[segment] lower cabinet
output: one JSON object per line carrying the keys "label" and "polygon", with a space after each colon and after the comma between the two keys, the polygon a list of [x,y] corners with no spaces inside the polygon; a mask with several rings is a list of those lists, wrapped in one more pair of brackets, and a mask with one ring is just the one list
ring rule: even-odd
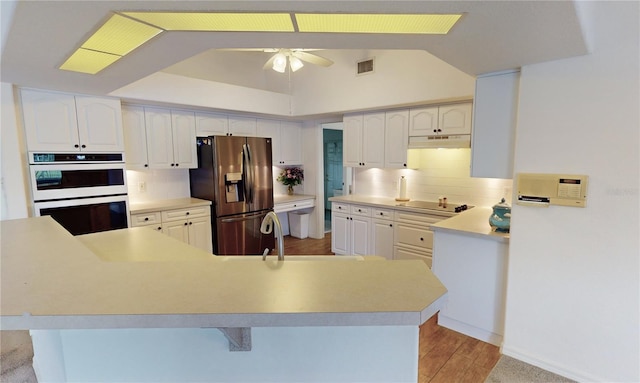
{"label": "lower cabinet", "polygon": [[433,233],[430,229],[430,225],[446,218],[445,217],[423,214],[410,213],[401,211],[395,211],[395,218],[396,224],[394,234],[395,241],[394,246],[394,259],[418,259],[424,261],[430,269],[432,265]]}
{"label": "lower cabinet", "polygon": [[200,206],[188,208],[167,210],[161,211],[137,214],[132,214],[131,221],[133,227],[140,226],[147,227],[151,229],[159,231],[174,238],[208,252],[212,254],[212,235],[209,206]]}
{"label": "lower cabinet", "polygon": [[371,243],[370,254],[384,257],[390,260],[393,259],[394,243],[394,211],[389,209],[384,209],[374,208],[372,214],[371,237]]}
{"label": "lower cabinet", "polygon": [[369,249],[371,220],[370,216],[371,212],[371,208],[366,206],[353,205],[334,202],[332,205],[332,252],[338,255],[370,255]]}

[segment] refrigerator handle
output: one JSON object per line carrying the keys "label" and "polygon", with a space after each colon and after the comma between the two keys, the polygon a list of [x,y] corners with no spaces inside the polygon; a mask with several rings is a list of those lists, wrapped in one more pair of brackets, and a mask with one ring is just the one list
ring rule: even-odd
{"label": "refrigerator handle", "polygon": [[257,212],[259,213],[248,214],[237,217],[233,217],[225,218],[220,219],[220,222],[225,223],[239,222],[244,221],[251,220],[256,218],[260,218],[265,214],[262,212]]}
{"label": "refrigerator handle", "polygon": [[245,176],[245,180],[244,185],[246,200],[247,203],[253,203],[253,189],[254,185],[252,161],[250,148],[248,144],[243,144],[243,159],[242,170]]}

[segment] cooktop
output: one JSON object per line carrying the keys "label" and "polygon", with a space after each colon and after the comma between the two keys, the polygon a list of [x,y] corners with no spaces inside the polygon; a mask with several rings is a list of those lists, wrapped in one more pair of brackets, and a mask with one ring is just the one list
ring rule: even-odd
{"label": "cooktop", "polygon": [[405,202],[397,203],[397,206],[404,206],[416,208],[455,213],[459,213],[460,212],[474,207],[474,206],[463,204],[453,204],[449,203],[441,204],[439,202],[423,201],[417,201],[409,201]]}

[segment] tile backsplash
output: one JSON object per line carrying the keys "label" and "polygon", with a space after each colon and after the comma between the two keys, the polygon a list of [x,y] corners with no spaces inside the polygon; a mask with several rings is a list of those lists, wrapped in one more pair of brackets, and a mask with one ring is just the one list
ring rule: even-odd
{"label": "tile backsplash", "polygon": [[378,196],[392,198],[398,197],[399,178],[404,175],[407,180],[407,196],[413,200],[437,201],[441,197],[446,197],[449,203],[456,204],[466,204],[478,206],[492,206],[504,198],[511,204],[513,181],[503,179],[477,178],[470,177],[470,149],[421,149],[419,150],[410,150],[408,165],[415,169],[354,169],[354,194]]}
{"label": "tile backsplash", "polygon": [[156,170],[141,170],[139,171],[127,170],[127,179],[129,199],[131,203],[143,203],[165,199],[169,199],[190,197],[189,173],[189,169],[158,169]]}

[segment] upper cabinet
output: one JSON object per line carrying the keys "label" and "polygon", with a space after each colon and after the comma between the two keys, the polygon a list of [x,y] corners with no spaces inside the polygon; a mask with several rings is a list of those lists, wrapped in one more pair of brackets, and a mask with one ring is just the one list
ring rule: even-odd
{"label": "upper cabinet", "polygon": [[462,103],[460,104],[446,105],[431,107],[410,109],[409,126],[409,148],[416,148],[445,147],[469,147],[472,127],[472,103]]}
{"label": "upper cabinet", "polygon": [[384,155],[385,145],[384,141],[385,133],[385,112],[379,113],[372,113],[349,115],[345,116],[343,122],[343,137],[344,143],[343,160],[344,166],[351,167],[369,167],[380,168],[384,167]]}
{"label": "upper cabinet", "polygon": [[233,116],[229,116],[229,135],[254,137],[256,136],[257,128],[257,122],[256,118]]}
{"label": "upper cabinet", "polygon": [[195,117],[193,112],[150,107],[127,106],[123,109],[127,165],[128,169],[153,168],[159,169],[184,168],[197,168],[197,162]]}
{"label": "upper cabinet", "polygon": [[224,114],[201,112],[195,112],[196,133],[198,137],[217,136],[245,136],[252,137],[256,136],[256,118],[246,117],[228,116]]}
{"label": "upper cabinet", "polygon": [[474,125],[472,141],[471,177],[512,179],[513,175],[514,150],[520,73],[516,72],[505,72],[485,75],[477,78],[476,85],[474,107]]}
{"label": "upper cabinet", "polygon": [[62,152],[124,152],[124,146],[121,107],[119,99],[115,99],[57,93],[26,89],[20,91],[28,150],[31,151]]}
{"label": "upper cabinet", "polygon": [[409,123],[409,110],[401,110],[385,113],[385,147],[384,168],[407,168],[407,154]]}
{"label": "upper cabinet", "polygon": [[274,166],[285,165],[302,165],[301,138],[301,131],[302,127],[300,123],[294,122],[259,119],[257,121],[257,136],[271,138],[272,140],[272,157]]}

